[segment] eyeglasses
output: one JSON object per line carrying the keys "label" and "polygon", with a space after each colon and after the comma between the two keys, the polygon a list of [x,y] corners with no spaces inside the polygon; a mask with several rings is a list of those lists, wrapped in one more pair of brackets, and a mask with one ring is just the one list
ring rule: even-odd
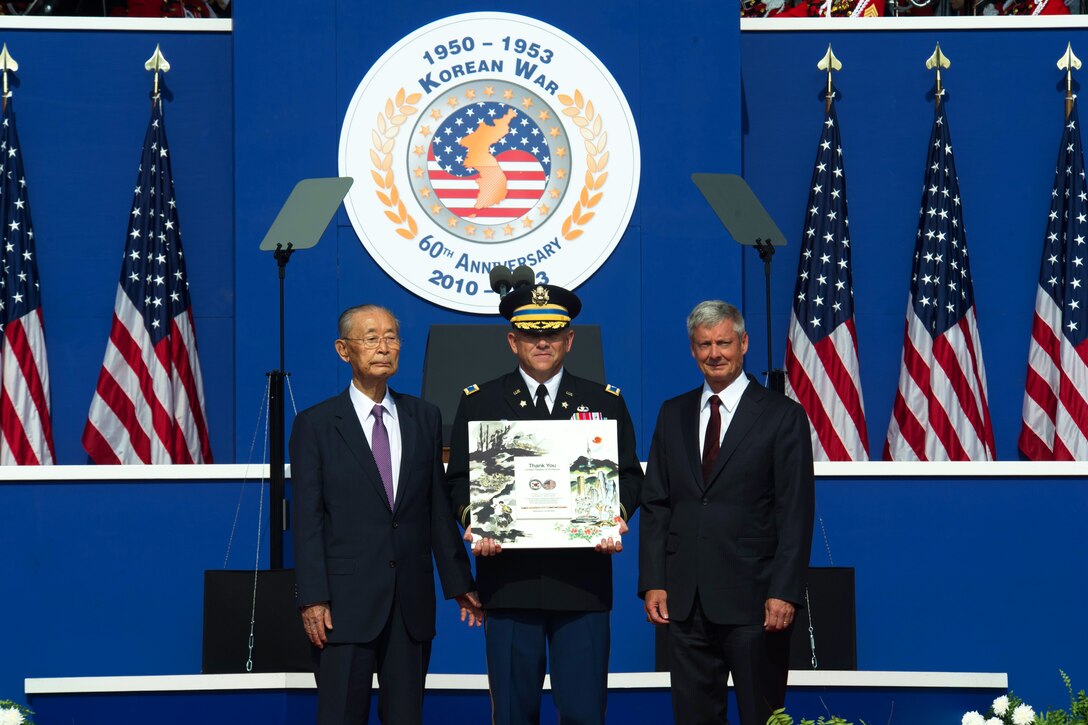
{"label": "eyeglasses", "polygon": [[395,349],[401,347],[401,339],[397,336],[384,336],[382,337],[373,336],[364,338],[347,338],[349,337],[339,338],[345,341],[357,342],[361,344],[364,349],[372,350],[378,348],[383,342],[389,349]]}

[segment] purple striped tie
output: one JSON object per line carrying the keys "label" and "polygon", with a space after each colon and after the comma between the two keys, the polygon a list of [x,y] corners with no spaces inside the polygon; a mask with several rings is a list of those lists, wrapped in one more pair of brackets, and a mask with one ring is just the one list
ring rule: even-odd
{"label": "purple striped tie", "polygon": [[394,497],[392,467],[389,437],[387,429],[383,422],[383,406],[378,404],[371,410],[375,420],[373,425],[371,447],[385,490],[391,510],[394,504]]}

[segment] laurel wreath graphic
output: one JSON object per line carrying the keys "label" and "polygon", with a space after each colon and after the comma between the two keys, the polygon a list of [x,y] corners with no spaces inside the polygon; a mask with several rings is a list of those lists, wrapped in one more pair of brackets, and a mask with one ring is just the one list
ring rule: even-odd
{"label": "laurel wreath graphic", "polygon": [[558,98],[564,107],[562,113],[570,118],[579,129],[584,141],[587,168],[584,185],[579,196],[579,200],[563,223],[561,229],[562,236],[568,240],[573,240],[585,231],[574,227],[584,226],[595,216],[595,212],[587,211],[597,205],[603,196],[603,192],[599,191],[605,183],[608,173],[605,169],[609,160],[609,153],[606,149],[607,145],[607,132],[602,131],[603,122],[600,115],[596,113],[592,101],[586,101],[580,91],[576,89],[573,98],[561,93]]}
{"label": "laurel wreath graphic", "polygon": [[396,233],[406,239],[412,239],[418,233],[418,224],[408,212],[395,183],[392,168],[395,140],[403,124],[419,110],[415,107],[422,95],[417,93],[406,96],[402,87],[396,92],[395,97],[386,100],[384,111],[377,114],[376,127],[371,130],[373,147],[369,153],[374,168],[371,172],[372,177],[378,188],[376,195],[386,208],[384,215],[397,226]]}

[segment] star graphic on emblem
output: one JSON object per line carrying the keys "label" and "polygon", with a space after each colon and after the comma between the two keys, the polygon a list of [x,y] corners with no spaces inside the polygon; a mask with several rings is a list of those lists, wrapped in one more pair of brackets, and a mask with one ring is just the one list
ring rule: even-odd
{"label": "star graphic on emblem", "polygon": [[519,402],[521,407],[525,407],[527,406],[527,402],[523,400]]}
{"label": "star graphic on emblem", "polygon": [[568,404],[565,400],[561,403],[561,407],[565,409],[569,408],[568,407]]}

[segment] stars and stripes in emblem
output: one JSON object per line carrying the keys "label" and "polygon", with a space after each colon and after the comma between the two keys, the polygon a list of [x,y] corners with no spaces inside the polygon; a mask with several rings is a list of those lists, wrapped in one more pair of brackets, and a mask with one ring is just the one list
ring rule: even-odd
{"label": "stars and stripes in emblem", "polygon": [[437,130],[428,148],[427,175],[436,196],[452,213],[462,218],[489,225],[502,224],[520,218],[529,212],[544,194],[551,173],[552,159],[547,136],[527,114],[514,111],[515,115],[509,122],[509,131],[488,146],[488,154],[494,158],[506,179],[506,191],[504,200],[481,208],[474,207],[481,191],[479,171],[469,161],[470,148],[460,142],[477,128],[486,131],[514,109],[502,102],[476,102],[459,109],[448,117]]}
{"label": "stars and stripes in emblem", "polygon": [[786,351],[786,393],[804,407],[811,423],[814,459],[829,461],[868,461],[868,441],[859,371],[857,335],[854,320],[851,253],[847,212],[846,183],[837,114],[832,103],[827,112],[817,152],[810,190]]}
{"label": "stars and stripes in emblem", "polygon": [[49,378],[36,249],[20,143],[16,128],[13,101],[9,98],[4,106],[0,131],[0,275],[0,374],[2,381],[0,396],[0,465],[53,464],[55,457],[50,410]]}
{"label": "stars and stripes in emblem", "polygon": [[134,195],[109,341],[81,442],[95,463],[126,464],[212,463],[204,406],[203,388],[171,171],[171,164],[160,101],[155,99],[144,142]]}
{"label": "stars and stripes in emblem", "polygon": [[1043,246],[1028,362],[1028,367],[1018,447],[1030,460],[1088,460],[1088,297],[1085,270],[1088,259],[1088,192],[1078,116],[1075,103],[1065,126],[1059,148],[1051,203]]}
{"label": "stars and stripes in emblem", "polygon": [[884,460],[966,461],[995,459],[993,428],[988,407],[986,379],[977,327],[975,304],[960,195],[947,116],[938,105],[932,127],[913,264],[899,382],[883,453]]}

